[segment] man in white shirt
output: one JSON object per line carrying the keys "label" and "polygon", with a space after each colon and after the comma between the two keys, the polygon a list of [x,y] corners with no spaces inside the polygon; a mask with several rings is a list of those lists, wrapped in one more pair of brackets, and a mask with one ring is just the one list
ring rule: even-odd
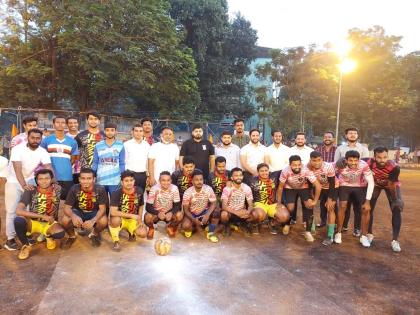
{"label": "man in white shirt", "polygon": [[37,128],[38,118],[33,116],[23,117],[22,125],[24,129],[24,132],[19,134],[12,138],[10,145],[10,150],[22,142],[27,143],[27,141],[28,131],[34,128]]}
{"label": "man in white shirt", "polygon": [[240,167],[240,160],[239,156],[240,152],[240,148],[236,145],[232,143],[232,134],[228,131],[223,131],[220,137],[222,144],[215,147],[215,153],[216,157],[223,156],[226,160],[226,170],[230,171],[234,168]]}
{"label": "man in white shirt", "polygon": [[125,169],[134,172],[135,186],[140,187],[144,193],[148,177],[147,175],[148,157],[150,146],[144,139],[144,135],[143,128],[141,124],[135,124],[132,129],[132,134],[133,138],[129,140],[124,143],[125,155]]}
{"label": "man in white shirt", "polygon": [[166,171],[172,173],[178,168],[179,164],[179,149],[177,145],[171,142],[173,138],[174,132],[170,127],[164,127],[161,131],[161,142],[154,143],[149,150],[148,161],[149,182],[150,186],[154,185],[158,182],[160,173]]}
{"label": "man in white shirt", "polygon": [[273,176],[278,179],[282,169],[289,165],[290,148],[282,143],[282,134],[280,130],[272,130],[271,134],[272,136],[273,143],[267,148],[265,158],[265,163],[269,165],[269,169]]}
{"label": "man in white shirt", "polygon": [[298,155],[301,159],[303,165],[307,165],[309,163],[310,159],[310,153],[314,150],[306,145],[306,136],[304,132],[298,132],[296,135],[295,142],[295,146],[291,147],[290,150],[290,154],[293,155]]}
{"label": "man in white shirt", "polygon": [[258,176],[257,166],[262,163],[264,163],[264,159],[266,154],[266,147],[260,143],[260,131],[257,129],[252,129],[250,132],[250,141],[248,144],[241,148],[240,153],[240,160],[242,167],[244,171],[244,181],[248,186],[252,177]]}
{"label": "man in white shirt", "polygon": [[28,133],[27,143],[24,142],[14,147],[12,151],[9,165],[9,169],[5,186],[6,229],[7,241],[4,247],[9,250],[17,250],[18,246],[15,240],[16,233],[14,227],[14,219],[16,216],[16,207],[24,191],[36,189],[34,177],[35,177],[35,171],[41,166],[52,170],[50,157],[47,151],[43,148],[40,145],[42,138],[42,131],[38,129],[30,129]]}

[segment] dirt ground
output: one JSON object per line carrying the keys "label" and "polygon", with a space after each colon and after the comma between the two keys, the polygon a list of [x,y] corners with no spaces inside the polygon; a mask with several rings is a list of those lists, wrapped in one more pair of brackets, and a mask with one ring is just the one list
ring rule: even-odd
{"label": "dirt ground", "polygon": [[[16,252],[0,250],[0,296],[1,314],[95,314],[136,314],[287,314],[291,313],[332,314],[418,314],[420,309],[420,170],[403,170],[401,175],[403,196],[405,204],[400,240],[402,253],[393,253],[390,247],[391,235],[391,217],[385,196],[381,196],[375,214],[374,230],[375,240],[371,249],[363,249],[349,231],[343,236],[343,244],[326,248],[320,243],[325,234],[325,229],[317,230],[316,241],[308,245],[301,234],[303,230],[301,223],[294,226],[288,238],[282,235],[272,236],[265,228],[259,236],[246,237],[240,233],[235,233],[229,238],[222,238],[218,244],[211,244],[199,234],[187,240],[179,234],[173,242],[173,251],[169,256],[161,257],[154,254],[152,241],[142,240],[129,244],[124,236],[122,241],[123,249],[120,253],[112,253],[109,233],[104,233],[104,241],[100,249],[91,249],[87,239],[80,237],[69,251],[55,250],[47,251],[42,244],[36,245],[28,261],[18,261]],[[2,222],[0,242],[4,243],[4,186],[0,186],[0,211]]]}

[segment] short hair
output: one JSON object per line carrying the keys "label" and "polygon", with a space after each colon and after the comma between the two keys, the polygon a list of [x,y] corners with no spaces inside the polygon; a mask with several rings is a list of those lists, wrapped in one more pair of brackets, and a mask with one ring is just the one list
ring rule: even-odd
{"label": "short hair", "polygon": [[374,155],[378,154],[376,153],[380,153],[387,152],[388,154],[388,151],[387,147],[383,147],[379,146],[381,147],[376,147],[374,150]]}
{"label": "short hair", "polygon": [[281,131],[279,129],[275,129],[271,131],[271,136],[274,136],[275,133],[280,132],[281,134]]}
{"label": "short hair", "polygon": [[310,157],[311,159],[314,158],[322,157],[321,153],[317,151],[313,151],[310,153]]}
{"label": "short hair", "polygon": [[331,134],[333,138],[335,137],[335,133],[332,131],[327,131],[323,133],[325,134],[323,135],[327,134]]}
{"label": "short hair", "polygon": [[70,116],[66,118],[66,124],[68,124],[69,120],[71,120],[72,119],[77,121],[78,123],[78,118],[75,116]]}
{"label": "short hair", "polygon": [[149,117],[145,117],[141,119],[140,122],[143,126],[144,122],[151,122],[149,123],[153,124],[153,122],[151,118]]}
{"label": "short hair", "polygon": [[54,174],[52,170],[44,168],[42,169],[41,169],[35,172],[35,183],[38,184],[37,179],[38,181],[38,176],[40,175],[49,174],[51,179],[55,178],[54,177]]}
{"label": "short hair", "polygon": [[301,135],[305,136],[306,139],[306,136],[305,132],[298,132],[297,131],[296,136],[295,138],[300,135]]}
{"label": "short hair", "polygon": [[249,135],[250,135],[254,132],[258,132],[258,134],[260,134],[260,130],[258,128],[254,128],[249,131]]}
{"label": "short hair", "polygon": [[345,134],[346,134],[351,131],[356,131],[358,133],[359,132],[357,128],[353,127],[350,127],[345,129]]}
{"label": "short hair", "polygon": [[301,161],[301,157],[298,155],[293,155],[289,157],[289,164],[290,164],[294,161]]}
{"label": "short hair", "polygon": [[82,167],[84,168],[81,168],[79,175],[80,176],[82,174],[92,174],[94,178],[96,176],[95,173],[91,168],[87,167]]}
{"label": "short hair", "polygon": [[22,123],[24,125],[28,124],[27,123],[33,122],[35,122],[33,121],[38,122],[38,118],[34,116],[27,116],[23,118]]}
{"label": "short hair", "polygon": [[345,159],[351,158],[355,158],[360,159],[360,154],[359,152],[354,150],[349,150],[351,151],[347,151],[345,155]]}
{"label": "short hair", "polygon": [[226,158],[222,156],[218,156],[215,160],[215,164],[220,163],[226,163]]}
{"label": "short hair", "polygon": [[195,162],[192,156],[186,156],[183,158],[183,162],[184,166],[186,164],[194,164],[195,166]]}
{"label": "short hair", "polygon": [[91,116],[92,116],[98,119],[100,119],[99,113],[95,112],[88,112],[86,115],[86,119],[90,118],[88,117]]}
{"label": "short hair", "polygon": [[221,134],[220,136],[221,138],[226,135],[231,136],[232,136],[232,133],[230,131],[226,130],[224,130]]}
{"label": "short hair", "polygon": [[133,131],[135,128],[142,128],[142,127],[141,123],[135,123],[132,128]]}
{"label": "short hair", "polygon": [[257,165],[257,170],[258,172],[261,168],[266,167],[269,169],[269,165],[265,163],[261,163]]}
{"label": "short hair", "polygon": [[243,172],[243,170],[241,168],[237,167],[233,168],[232,168],[230,172],[230,175],[232,178],[233,174],[233,173],[238,172],[244,173]]}
{"label": "short hair", "polygon": [[129,170],[126,170],[122,172],[120,178],[121,176],[121,180],[123,180],[128,177],[131,177],[135,179],[135,173],[133,171]]}
{"label": "short hair", "polygon": [[162,171],[159,176],[159,180],[162,176],[168,175],[166,176],[171,176],[170,172],[168,171]]}
{"label": "short hair", "polygon": [[195,169],[193,173],[192,172],[192,177],[202,175],[200,176],[204,176],[203,172],[199,169]]}
{"label": "short hair", "polygon": [[53,125],[57,119],[62,119],[66,120],[66,118],[65,117],[61,115],[58,115],[54,117],[52,121],[53,121]]}
{"label": "short hair", "polygon": [[28,137],[33,133],[37,133],[41,135],[42,137],[43,135],[43,131],[38,128],[34,128],[28,131]]}
{"label": "short hair", "polygon": [[191,129],[192,132],[197,129],[203,129],[203,127],[202,126],[198,124],[194,124]]}
{"label": "short hair", "polygon": [[238,118],[234,120],[233,124],[235,125],[239,122],[243,122],[244,124],[244,119],[240,118]]}
{"label": "short hair", "polygon": [[117,129],[117,124],[112,122],[107,122],[106,124],[105,122],[104,129],[110,128]]}
{"label": "short hair", "polygon": [[160,132],[163,133],[164,130],[170,130],[173,134],[174,132],[174,131],[171,127],[167,126],[164,126],[163,129],[162,127]]}

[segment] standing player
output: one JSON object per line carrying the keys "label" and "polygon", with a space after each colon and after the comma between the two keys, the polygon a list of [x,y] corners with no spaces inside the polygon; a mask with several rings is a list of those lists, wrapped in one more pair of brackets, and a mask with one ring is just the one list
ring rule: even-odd
{"label": "standing player", "polygon": [[188,156],[187,155],[184,159],[184,163],[182,167],[182,169],[177,170],[171,175],[172,183],[177,186],[177,187],[179,191],[181,200],[182,200],[183,195],[188,188],[192,187],[192,175],[195,169],[195,163],[192,157]]}
{"label": "standing player", "polygon": [[83,228],[87,230],[93,229],[89,236],[93,247],[100,247],[100,232],[107,227],[108,222],[106,214],[106,205],[108,201],[107,194],[103,186],[95,184],[95,173],[90,168],[81,168],[79,179],[80,184],[74,185],[70,190],[67,197],[64,208],[64,215],[62,219],[62,225],[69,236],[67,240],[62,245],[63,250],[71,247],[76,238],[74,228]]}
{"label": "standing player", "polygon": [[373,174],[375,185],[371,201],[371,212],[367,237],[371,242],[373,239],[372,229],[373,223],[373,212],[380,194],[384,189],[392,212],[392,239],[391,246],[394,252],[400,252],[401,248],[398,239],[400,231],[402,218],[401,217],[401,213],[403,210],[404,204],[402,200],[399,178],[400,168],[395,162],[389,159],[387,148],[383,147],[374,148],[374,159],[368,159],[367,162]]}
{"label": "standing player", "polygon": [[266,152],[266,147],[260,143],[260,131],[257,129],[252,129],[250,132],[250,141],[248,144],[241,148],[240,155],[240,159],[242,167],[244,171],[244,182],[249,185],[250,185],[252,177],[258,176],[257,166],[262,163],[264,163],[264,159]]}
{"label": "standing player", "polygon": [[[66,122],[68,129],[68,133],[67,131],[66,135],[74,139],[76,138],[76,137],[79,133],[79,125],[78,118],[74,116],[71,116],[66,118]],[[73,181],[74,184],[78,183],[78,174],[80,171],[80,167],[79,156],[74,162],[72,165]]]}
{"label": "standing player", "polygon": [[120,251],[121,247],[119,241],[119,234],[122,229],[127,230],[129,235],[129,241],[135,241],[136,235],[145,239],[147,231],[142,221],[143,207],[144,203],[143,198],[143,190],[139,187],[135,185],[135,174],[131,171],[124,171],[121,175],[121,187],[112,193],[110,200],[110,216],[109,229],[113,243],[113,250]]}
{"label": "standing player", "polygon": [[[312,172],[302,165],[302,161],[300,157],[296,155],[292,155],[289,159],[289,165],[281,172],[279,185],[277,195],[278,203],[280,204],[283,193],[283,189],[285,189],[285,200],[287,208],[290,212],[294,211],[297,198],[300,197],[303,202],[302,208],[303,216],[303,220],[306,225],[306,230],[304,234],[305,238],[308,242],[313,242],[314,239],[311,233],[311,228],[313,220],[313,209],[317,202],[318,202],[321,191],[321,186],[313,172]],[[314,198],[312,200],[312,194],[310,190],[308,182],[312,183],[315,188]],[[285,235],[289,234],[290,224],[286,224],[283,229],[283,234]]]}
{"label": "standing player", "polygon": [[221,144],[215,147],[215,153],[216,157],[221,156],[226,159],[226,169],[229,171],[234,168],[240,167],[240,148],[236,145],[232,143],[232,134],[228,131],[223,131],[220,137],[221,140]]}
{"label": "standing player", "polygon": [[183,218],[183,213],[181,209],[181,201],[179,192],[177,187],[171,183],[171,177],[169,172],[164,171],[160,174],[159,183],[155,185],[151,188],[147,198],[146,209],[145,222],[149,229],[147,235],[147,239],[153,239],[154,233],[154,224],[159,221],[163,221],[167,223],[166,230],[170,238],[175,237],[178,225],[180,224]]}
{"label": "standing player", "polygon": [[374,179],[367,163],[360,159],[360,154],[356,151],[351,150],[346,152],[345,157],[345,162],[346,166],[343,168],[336,167],[336,171],[338,175],[339,185],[339,207],[337,228],[337,232],[333,241],[338,244],[342,243],[342,239],[341,235],[348,201],[352,197],[357,206],[362,209],[361,225],[362,229],[362,234],[360,238],[360,241],[363,247],[370,247],[370,242],[367,235],[370,217],[370,202],[374,187]]}
{"label": "standing player", "polygon": [[182,223],[182,227],[184,231],[184,235],[187,237],[191,237],[193,231],[202,229],[208,225],[207,239],[213,242],[219,242],[218,238],[214,233],[216,227],[219,221],[220,211],[219,213],[215,212],[217,199],[213,191],[210,186],[204,184],[204,178],[203,173],[199,170],[195,170],[193,174],[193,187],[190,187],[185,193],[183,197],[182,204],[185,216]]}
{"label": "standing player", "polygon": [[[26,190],[23,194],[17,207],[16,212],[17,216],[14,220],[14,226],[18,237],[22,245],[18,258],[22,260],[28,258],[31,250],[31,246],[28,239],[28,235],[35,233],[39,233],[46,237],[46,248],[51,250],[55,248],[57,239],[62,239],[65,235],[64,229],[58,224],[58,210],[60,201],[61,187],[52,183],[53,179],[53,172],[48,169],[40,169],[35,175],[36,188],[32,190]],[[29,211],[25,210],[29,205]]]}
{"label": "standing player", "polygon": [[328,221],[327,232],[327,237],[322,243],[327,246],[333,243],[334,234],[336,217],[335,213],[338,194],[338,181],[335,175],[335,169],[333,164],[323,161],[321,153],[317,151],[313,151],[310,155],[310,161],[308,165],[308,169],[313,172],[322,187],[320,198],[320,204],[321,222],[320,227],[325,226]]}
{"label": "standing player", "polygon": [[29,117],[24,117],[22,121],[22,125],[24,129],[24,132],[19,134],[12,138],[10,145],[10,150],[11,150],[16,146],[21,143],[27,143],[28,141],[28,134],[29,130],[36,128],[37,128],[38,118],[33,116],[27,116]]}

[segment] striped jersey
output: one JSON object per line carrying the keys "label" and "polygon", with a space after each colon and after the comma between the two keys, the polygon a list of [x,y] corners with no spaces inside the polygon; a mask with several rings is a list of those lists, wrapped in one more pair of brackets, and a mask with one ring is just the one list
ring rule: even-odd
{"label": "striped jersey", "polygon": [[371,170],[366,162],[360,159],[356,169],[352,169],[347,166],[343,168],[336,168],[336,170],[339,182],[339,186],[356,187],[367,187],[367,182],[365,178],[371,174]]}
{"label": "striped jersey", "polygon": [[246,200],[249,204],[253,204],[253,197],[251,188],[247,184],[242,183],[240,187],[236,188],[233,184],[231,187],[224,187],[221,198],[222,201],[226,201],[228,208],[232,211],[237,211],[241,210],[246,209]]}
{"label": "striped jersey", "polygon": [[322,166],[318,169],[312,168],[309,162],[308,166],[307,166],[309,170],[313,172],[317,179],[320,183],[322,187],[322,189],[329,189],[329,184],[328,177],[334,177],[335,184],[335,188],[338,188],[338,180],[335,173],[335,169],[334,164],[326,162],[322,162]]}
{"label": "striped jersey", "polygon": [[216,202],[216,197],[211,187],[205,184],[204,184],[199,192],[197,192],[194,186],[187,189],[184,194],[182,203],[191,207],[189,209],[192,214],[198,215],[208,208],[209,203]]}
{"label": "striped jersey", "polygon": [[104,139],[95,145],[94,151],[94,155],[93,159],[92,168],[96,173],[97,179],[97,183],[101,185],[119,185],[120,181],[120,177],[121,173],[125,170],[125,152],[123,143],[119,140],[115,140],[112,145],[108,145]]}
{"label": "striped jersey", "polygon": [[379,167],[378,163],[376,163],[375,159],[371,158],[366,160],[373,174],[375,185],[382,188],[389,186],[390,182],[394,183],[398,186],[400,186],[399,178],[400,168],[394,161],[390,160],[387,161],[384,167]]}
{"label": "striped jersey", "polygon": [[173,184],[170,185],[169,189],[164,190],[159,183],[151,187],[151,188],[148,194],[147,201],[148,204],[152,204],[155,210],[161,212],[165,213],[169,211],[173,208],[174,203],[180,203],[180,196],[179,192],[178,187]]}
{"label": "striped jersey", "polygon": [[285,189],[302,189],[309,188],[308,182],[314,183],[317,179],[313,172],[306,167],[302,167],[301,171],[297,174],[294,173],[289,165],[282,170],[280,177],[280,182],[285,184]]}

